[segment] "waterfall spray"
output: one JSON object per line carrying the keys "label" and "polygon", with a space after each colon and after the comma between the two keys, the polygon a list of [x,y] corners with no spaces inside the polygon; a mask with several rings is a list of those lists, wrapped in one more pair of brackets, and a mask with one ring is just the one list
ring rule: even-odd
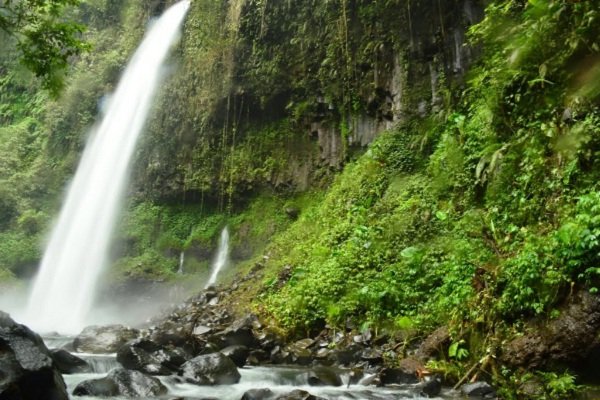
{"label": "waterfall spray", "polygon": [[111,237],[128,177],[128,171],[137,140],[145,122],[156,89],[161,79],[161,69],[171,47],[179,35],[179,29],[190,3],[186,0],[171,7],[156,21],[133,56],[122,77],[98,127],[87,144],[45,251],[37,278],[34,284],[24,322],[40,332],[58,331],[64,333],[76,333],[84,326],[86,317],[91,307],[98,279],[106,263]]}

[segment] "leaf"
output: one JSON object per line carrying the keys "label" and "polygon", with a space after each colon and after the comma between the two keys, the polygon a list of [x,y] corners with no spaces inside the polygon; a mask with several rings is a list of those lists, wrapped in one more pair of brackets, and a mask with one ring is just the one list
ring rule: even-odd
{"label": "leaf", "polygon": [[451,344],[448,350],[448,356],[451,358],[456,358],[457,353],[459,345],[459,342],[455,342]]}

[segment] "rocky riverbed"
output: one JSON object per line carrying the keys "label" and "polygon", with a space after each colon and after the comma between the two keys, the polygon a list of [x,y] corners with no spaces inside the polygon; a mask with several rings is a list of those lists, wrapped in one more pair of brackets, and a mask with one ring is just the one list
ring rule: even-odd
{"label": "rocky riverbed", "polygon": [[[444,329],[437,330],[392,368],[389,361],[397,359],[403,343],[387,335],[379,335],[370,330],[359,331],[352,325],[343,330],[326,327],[315,335],[297,340],[287,340],[274,333],[252,313],[235,319],[225,304],[231,291],[208,288],[173,310],[137,328],[115,325],[86,327],[77,337],[48,336],[45,340],[51,350],[47,349],[39,336],[3,314],[0,338],[3,350],[0,396],[27,385],[34,378],[41,392],[5,397],[12,399],[63,399],[84,396],[92,398],[245,399],[373,399],[408,398],[496,398],[494,389],[484,381],[464,385],[457,391],[443,386],[443,377],[428,372],[424,366],[426,361],[435,356],[450,338]],[[35,352],[34,369],[29,360]]]}

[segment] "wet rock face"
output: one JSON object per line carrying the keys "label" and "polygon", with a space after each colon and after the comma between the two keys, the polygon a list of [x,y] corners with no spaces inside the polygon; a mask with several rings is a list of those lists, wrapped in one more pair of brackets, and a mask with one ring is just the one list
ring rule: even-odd
{"label": "wet rock face", "polygon": [[96,396],[100,397],[115,396],[122,396],[136,398],[142,398],[152,396],[160,396],[166,394],[168,390],[158,379],[144,374],[138,371],[132,371],[121,368],[118,368],[111,371],[107,376],[103,378],[83,381],[74,389],[73,394],[77,396]]}
{"label": "wet rock face", "polygon": [[50,354],[55,364],[59,371],[63,374],[71,374],[80,373],[91,372],[91,368],[89,364],[84,360],[72,354],[65,350],[61,349],[54,349],[50,350]]}
{"label": "wet rock face", "polygon": [[533,368],[566,365],[577,369],[589,354],[600,348],[600,339],[597,334],[600,327],[600,297],[583,292],[573,297],[571,301],[561,309],[559,317],[541,326],[533,326],[530,333],[515,339],[506,346],[502,356],[502,361],[511,366]]}
{"label": "wet rock face", "polygon": [[180,375],[187,381],[193,383],[201,385],[212,385],[233,384],[238,383],[241,377],[234,362],[226,356],[218,352],[199,356],[183,364],[180,371]]}
{"label": "wet rock face", "polygon": [[0,399],[39,400],[68,400],[65,384],[59,371],[55,366],[48,350],[40,337],[25,326],[15,323],[7,314],[0,312]]}
{"label": "wet rock face", "polygon": [[73,343],[74,348],[78,352],[102,354],[103,353],[113,353],[118,351],[120,347],[127,342],[136,338],[139,336],[139,331],[120,325],[108,325],[106,326],[90,326],[85,328],[75,339]]}

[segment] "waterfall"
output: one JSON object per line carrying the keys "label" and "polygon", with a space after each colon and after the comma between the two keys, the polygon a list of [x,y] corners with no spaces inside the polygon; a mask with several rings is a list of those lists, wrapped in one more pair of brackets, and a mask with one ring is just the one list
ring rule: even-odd
{"label": "waterfall", "polygon": [[184,250],[180,252],[179,265],[177,273],[181,275],[184,273],[184,267],[183,269],[184,264],[185,256]]}
{"label": "waterfall", "polygon": [[154,23],[129,63],[101,120],[86,146],[57,221],[53,229],[42,260],[38,275],[35,280],[24,320],[30,327],[42,332],[59,331],[65,333],[76,333],[84,326],[86,317],[91,307],[98,279],[102,269],[107,263],[107,255],[113,230],[128,177],[128,170],[138,137],[143,127],[156,89],[161,79],[163,63],[179,34],[179,28],[189,7],[189,1],[185,0],[171,7]]}
{"label": "waterfall", "polygon": [[213,264],[212,269],[211,275],[205,286],[205,288],[215,284],[219,273],[223,267],[227,264],[228,259],[229,247],[229,234],[228,229],[226,226],[221,233],[220,238],[217,255]]}

